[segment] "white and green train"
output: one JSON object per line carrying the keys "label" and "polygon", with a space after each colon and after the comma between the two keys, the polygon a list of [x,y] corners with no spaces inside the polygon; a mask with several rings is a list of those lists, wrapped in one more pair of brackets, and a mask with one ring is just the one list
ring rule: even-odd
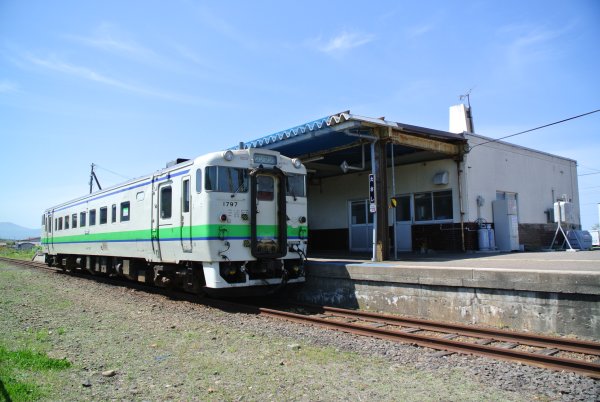
{"label": "white and green train", "polygon": [[212,153],[189,160],[184,160],[157,172],[47,209],[42,218],[42,239],[47,263],[68,270],[81,269],[96,273],[119,275],[165,287],[178,287],[190,292],[229,293],[255,287],[258,293],[290,283],[303,282],[308,229],[307,224],[306,169],[300,160],[288,158],[272,150],[243,149]]}

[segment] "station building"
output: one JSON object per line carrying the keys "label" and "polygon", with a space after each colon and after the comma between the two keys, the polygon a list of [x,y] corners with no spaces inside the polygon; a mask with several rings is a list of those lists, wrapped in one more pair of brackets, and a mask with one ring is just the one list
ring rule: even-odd
{"label": "station building", "polygon": [[574,208],[568,222],[575,229],[580,229],[580,218],[576,161],[566,158],[492,139],[474,132],[469,108],[461,104],[450,108],[450,131],[437,130],[376,118],[359,116],[347,111],[335,114],[239,145],[245,148],[262,148],[276,150],[287,156],[300,158],[308,168],[307,190],[308,198],[309,252],[332,256],[350,253],[369,253],[374,261],[396,259],[409,252],[497,250],[502,251],[534,250],[549,247],[557,227],[553,215],[553,203],[559,199],[571,201]]}

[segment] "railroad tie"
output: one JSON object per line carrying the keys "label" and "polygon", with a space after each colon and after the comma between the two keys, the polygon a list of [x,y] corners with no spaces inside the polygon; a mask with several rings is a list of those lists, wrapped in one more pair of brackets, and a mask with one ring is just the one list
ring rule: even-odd
{"label": "railroad tie", "polygon": [[459,336],[456,334],[447,334],[441,337],[442,339],[451,340],[456,338]]}
{"label": "railroad tie", "polygon": [[557,349],[544,349],[537,352],[536,353],[541,355],[552,356],[561,351]]}

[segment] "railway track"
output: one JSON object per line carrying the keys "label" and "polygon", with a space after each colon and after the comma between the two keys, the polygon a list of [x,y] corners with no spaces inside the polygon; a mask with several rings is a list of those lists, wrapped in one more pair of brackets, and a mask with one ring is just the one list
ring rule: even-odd
{"label": "railway track", "polygon": [[[294,305],[273,308],[211,299],[202,299],[203,304],[228,310],[257,314],[284,320],[314,325],[353,334],[411,344],[438,350],[439,356],[457,353],[469,354],[525,364],[561,371],[569,371],[594,378],[600,379],[600,342],[588,341],[559,337],[553,337],[527,333],[440,322],[383,314],[350,310],[324,306]],[[144,284],[102,277],[102,281],[136,288],[162,294],[187,301],[198,302],[197,296],[148,286]],[[0,260],[16,265],[55,270],[41,263],[0,258]]]}

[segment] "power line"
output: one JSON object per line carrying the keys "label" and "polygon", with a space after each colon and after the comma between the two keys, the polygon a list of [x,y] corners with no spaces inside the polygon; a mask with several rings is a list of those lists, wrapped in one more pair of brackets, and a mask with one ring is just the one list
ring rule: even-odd
{"label": "power line", "polygon": [[101,166],[97,165],[99,164],[95,164],[93,165],[101,169],[113,174],[117,176],[119,176],[123,178],[128,180],[132,178],[130,177],[128,177],[110,170]]}
{"label": "power line", "polygon": [[580,174],[578,175],[579,177],[582,176],[586,176],[600,174],[600,170],[599,172],[595,172],[591,173]]}
{"label": "power line", "polygon": [[558,121],[530,129],[513,134],[502,137],[484,142],[474,145],[471,149],[484,144],[495,142],[508,138],[512,137],[540,129],[572,120],[589,115],[595,113],[600,112],[600,108],[592,111],[575,116],[571,117]]}

